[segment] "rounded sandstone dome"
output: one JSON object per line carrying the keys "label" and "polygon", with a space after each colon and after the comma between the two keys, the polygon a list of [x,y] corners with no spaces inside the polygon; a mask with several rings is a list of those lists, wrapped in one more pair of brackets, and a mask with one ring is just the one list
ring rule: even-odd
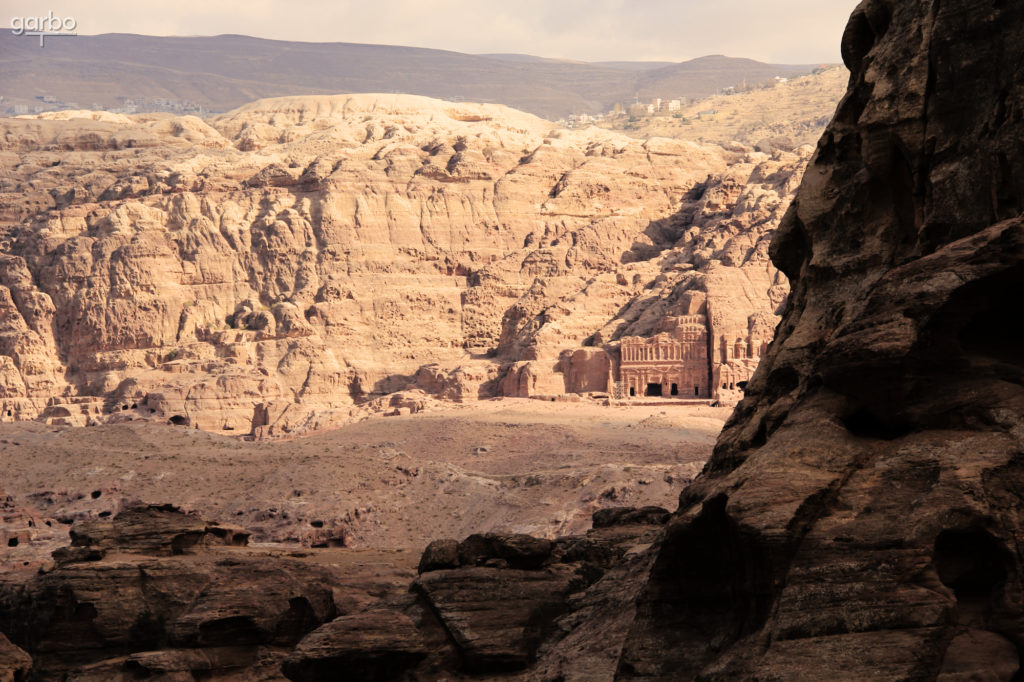
{"label": "rounded sandstone dome", "polygon": [[423,128],[438,124],[450,127],[455,123],[465,124],[468,128],[483,126],[531,135],[544,135],[554,124],[536,116],[501,105],[447,101],[414,95],[377,93],[318,96],[298,96],[261,99],[233,110],[211,120],[211,124],[229,138],[234,138],[247,128],[270,125],[276,128],[302,128],[319,129],[344,123],[364,125],[371,119],[379,124],[393,124],[409,128]]}

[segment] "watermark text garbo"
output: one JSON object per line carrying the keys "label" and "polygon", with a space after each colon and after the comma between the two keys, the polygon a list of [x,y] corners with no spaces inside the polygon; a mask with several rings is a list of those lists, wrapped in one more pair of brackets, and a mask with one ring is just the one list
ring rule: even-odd
{"label": "watermark text garbo", "polygon": [[44,41],[46,37],[76,35],[77,21],[71,16],[62,18],[54,15],[53,11],[49,10],[47,16],[12,17],[11,21],[12,33],[16,35],[38,36],[40,40],[40,47],[44,47]]}

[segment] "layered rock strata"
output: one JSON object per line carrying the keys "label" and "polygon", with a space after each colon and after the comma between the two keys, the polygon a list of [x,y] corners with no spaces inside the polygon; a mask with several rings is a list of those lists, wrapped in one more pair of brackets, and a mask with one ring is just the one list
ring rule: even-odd
{"label": "layered rock strata", "polygon": [[[10,572],[0,577],[0,675],[17,682],[32,672],[34,679],[119,680],[201,678],[205,679],[380,680],[419,679],[508,679],[533,667],[574,679],[604,679],[614,670],[615,659],[607,654],[624,642],[632,606],[653,557],[646,550],[661,531],[670,514],[658,507],[605,509],[594,515],[594,528],[585,534],[549,540],[520,534],[485,534],[433,542],[421,555],[418,578],[405,590],[409,575],[396,566],[385,572],[366,554],[290,552],[246,548],[244,531],[206,521],[167,504],[128,508],[107,522],[80,522],[72,528],[72,544],[53,553],[55,561],[37,571]],[[574,631],[581,621],[609,615],[611,609],[622,610],[603,640],[582,641]]]}
{"label": "layered rock strata", "polygon": [[12,571],[0,576],[0,630],[26,651],[19,650],[0,633],[0,677],[18,681],[32,668],[32,679],[127,680],[149,677],[161,679],[281,679],[280,670],[286,656],[305,635],[327,621],[365,610],[377,594],[393,589],[392,579],[376,567],[364,568],[352,561],[341,568],[324,556],[314,562],[303,561],[304,556],[247,549],[243,530],[211,523],[167,505],[129,508],[108,522],[77,523],[72,529],[72,545],[54,552],[54,562],[35,573]]}
{"label": "layered rock strata", "polygon": [[505,107],[444,102],[411,96],[352,95],[264,100],[207,121],[191,117],[74,112],[0,121],[0,419],[80,424],[147,418],[235,434],[280,435],[325,427],[401,406],[371,402],[379,396],[414,387],[453,400],[614,389],[621,337],[654,335],[687,290],[706,292],[713,362],[723,362],[718,343],[748,337],[751,314],[773,316],[786,283],[767,259],[767,241],[784,211],[810,151],[766,153],[662,139],[640,141],[597,129],[570,131]]}
{"label": "layered rock strata", "polygon": [[[526,535],[474,534],[459,542],[451,539],[435,541],[425,550],[409,598],[387,600],[362,613],[328,622],[304,638],[284,662],[283,673],[291,680],[327,680],[354,668],[366,679],[435,679],[456,676],[460,679],[550,679],[593,680],[611,679],[619,652],[627,634],[635,600],[652,559],[646,550],[660,533],[670,514],[664,509],[649,507],[640,509],[614,508],[595,514],[593,529],[582,535],[562,537],[552,541]],[[603,618],[602,635],[580,639],[578,629],[580,623]]]}

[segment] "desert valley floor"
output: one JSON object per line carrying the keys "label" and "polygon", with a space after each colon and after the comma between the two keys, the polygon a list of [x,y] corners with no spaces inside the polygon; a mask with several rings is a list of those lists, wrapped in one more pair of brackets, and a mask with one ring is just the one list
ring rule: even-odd
{"label": "desert valley floor", "polygon": [[[370,419],[341,428],[284,441],[251,442],[182,427],[132,423],[82,428],[49,426],[31,422],[0,425],[0,464],[5,492],[38,516],[62,523],[117,514],[122,508],[139,503],[171,503],[253,531],[253,543],[275,542],[296,547],[320,546],[419,552],[433,539],[490,531],[527,533],[548,538],[589,529],[591,514],[600,507],[655,505],[674,509],[680,491],[701,469],[730,409],[655,401],[641,405],[621,406],[504,398],[448,407],[432,412]],[[41,546],[35,543],[7,549],[4,559],[12,566],[39,560]],[[56,531],[53,548],[67,543],[66,533]]]}

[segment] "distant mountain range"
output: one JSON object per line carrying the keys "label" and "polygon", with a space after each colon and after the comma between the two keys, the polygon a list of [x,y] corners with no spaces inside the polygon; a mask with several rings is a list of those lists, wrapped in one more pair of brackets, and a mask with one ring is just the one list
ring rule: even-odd
{"label": "distant mountain range", "polygon": [[75,103],[79,108],[118,108],[128,99],[144,101],[139,109],[193,104],[211,112],[224,111],[256,99],[282,95],[363,92],[400,92],[442,98],[501,103],[553,120],[577,112],[595,113],[634,99],[703,97],[727,87],[809,72],[817,65],[780,65],[714,55],[680,63],[654,62],[579,62],[513,54],[473,55],[434,49],[343,43],[311,43],[270,40],[238,35],[199,37],[160,37],[126,34],[50,38],[42,49],[36,39],[0,29],[0,113],[16,105],[38,107],[43,96],[53,100],[46,105]]}

